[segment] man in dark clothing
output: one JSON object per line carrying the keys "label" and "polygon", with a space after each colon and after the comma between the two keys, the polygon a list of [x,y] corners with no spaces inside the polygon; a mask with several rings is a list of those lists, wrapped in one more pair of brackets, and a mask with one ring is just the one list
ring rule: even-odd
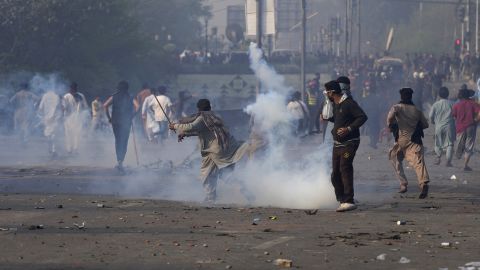
{"label": "man in dark clothing", "polygon": [[349,97],[353,98],[351,91],[351,83],[349,78],[345,76],[339,76],[336,81],[339,83],[341,89],[343,94],[347,94]]}
{"label": "man in dark clothing", "polygon": [[341,203],[336,212],[342,212],[357,209],[354,200],[353,171],[353,160],[360,143],[360,134],[359,129],[367,120],[367,116],[357,103],[350,97],[346,93],[342,93],[342,89],[337,81],[331,81],[325,84],[327,97],[334,103],[334,110],[333,117],[328,120],[334,123],[332,131],[334,142],[332,157],[332,169],[331,180],[335,191],[336,199]]}
{"label": "man in dark clothing", "polygon": [[[132,120],[139,106],[138,101],[132,96],[131,96],[128,91],[129,86],[127,81],[120,81],[117,87],[118,91],[114,94],[105,102],[104,107],[109,121],[112,125],[115,141],[115,147],[118,165],[115,167],[121,172],[123,172],[123,163],[127,150],[128,142]],[[112,114],[110,116],[109,107],[112,106]]]}

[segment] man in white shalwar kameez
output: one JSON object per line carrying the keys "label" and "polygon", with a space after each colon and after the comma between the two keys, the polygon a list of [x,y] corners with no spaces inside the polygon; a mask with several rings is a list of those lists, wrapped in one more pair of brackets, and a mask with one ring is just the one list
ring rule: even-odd
{"label": "man in white shalwar kameez", "polygon": [[169,97],[166,96],[166,89],[163,85],[157,88],[159,89],[154,90],[152,95],[148,96],[145,100],[142,107],[142,117],[146,120],[146,124],[148,137],[150,141],[156,141],[159,137],[161,141],[167,138],[168,132],[168,119],[171,119],[173,116],[173,105]]}
{"label": "man in white shalwar kameez", "polygon": [[32,127],[32,121],[35,117],[35,106],[38,102],[39,98],[28,89],[28,84],[23,84],[22,89],[15,94],[10,100],[10,102],[14,108],[14,130],[20,137],[23,142],[26,142],[30,134]]}
{"label": "man in white shalwar kameez", "polygon": [[455,121],[452,112],[452,108],[454,104],[452,101],[448,100],[449,92],[448,88],[444,87],[440,87],[439,92],[440,100],[436,101],[433,105],[429,114],[430,122],[435,125],[434,144],[434,148],[436,155],[435,163],[436,165],[440,164],[443,151],[446,151],[446,167],[452,167],[451,161],[453,156],[453,151],[456,134],[455,131]]}
{"label": "man in white shalwar kameez", "polygon": [[44,127],[44,136],[47,138],[49,146],[49,152],[53,158],[57,156],[56,147],[56,138],[58,134],[59,124],[62,116],[62,112],[61,101],[60,96],[56,94],[53,90],[48,90],[42,97],[38,109],[38,113],[42,119],[42,123]]}
{"label": "man in white shalwar kameez", "polygon": [[63,108],[64,116],[65,140],[67,152],[71,154],[77,152],[79,147],[80,140],[84,134],[84,129],[88,115],[88,107],[85,96],[77,90],[77,84],[72,82],[69,93],[65,94],[62,100],[62,104]]}

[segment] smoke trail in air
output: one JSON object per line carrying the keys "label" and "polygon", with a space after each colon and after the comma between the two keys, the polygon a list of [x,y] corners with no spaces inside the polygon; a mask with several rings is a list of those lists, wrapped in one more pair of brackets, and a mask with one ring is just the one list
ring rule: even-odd
{"label": "smoke trail in air", "polygon": [[330,158],[331,148],[330,144],[312,145],[307,152],[305,147],[298,147],[300,142],[292,136],[292,120],[286,108],[287,97],[292,92],[291,88],[286,86],[283,77],[275,72],[262,57],[262,52],[253,42],[250,46],[250,55],[251,67],[262,86],[262,93],[258,95],[256,102],[245,109],[246,112],[254,117],[254,125],[253,130],[262,136],[267,143],[267,147],[260,156],[248,161],[244,169],[236,171],[235,177],[242,181],[247,193],[255,197],[253,204],[258,205],[306,209],[311,208],[331,208],[335,203],[334,194],[330,182]]}

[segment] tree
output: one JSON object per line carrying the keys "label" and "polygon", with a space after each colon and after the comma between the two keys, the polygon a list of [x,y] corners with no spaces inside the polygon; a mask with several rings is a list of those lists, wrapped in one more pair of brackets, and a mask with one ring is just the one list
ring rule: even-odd
{"label": "tree", "polygon": [[[203,1],[187,0],[164,0],[160,1],[144,0],[84,0],[78,1],[56,0],[1,0],[0,8],[0,73],[9,73],[21,71],[44,72],[59,72],[70,81],[78,81],[82,88],[91,89],[112,88],[119,79],[126,79],[138,85],[140,81],[154,80],[154,78],[175,70],[174,56],[176,52],[171,45],[181,48],[194,43],[200,32],[199,16],[208,16],[208,11],[203,5]],[[168,39],[167,31],[172,38]]]}

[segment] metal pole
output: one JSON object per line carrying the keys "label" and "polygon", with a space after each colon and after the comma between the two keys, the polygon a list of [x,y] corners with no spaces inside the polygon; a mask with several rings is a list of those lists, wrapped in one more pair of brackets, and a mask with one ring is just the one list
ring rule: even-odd
{"label": "metal pole", "polygon": [[[260,49],[262,49],[262,19],[263,15],[262,2],[264,0],[256,0],[257,4],[256,12],[257,10],[256,17],[257,21],[256,30],[256,35],[257,47]],[[260,80],[257,80],[256,93],[257,97],[260,93],[261,89],[261,84]]]}
{"label": "metal pole", "polygon": [[263,0],[256,0],[257,4],[257,11],[256,16],[257,14],[257,20],[256,39],[258,48],[261,49],[262,47],[262,31],[263,33],[262,24],[262,18],[263,14],[262,3]]}
{"label": "metal pole", "polygon": [[467,0],[466,15],[466,30],[464,30],[468,33],[468,37],[466,41],[466,48],[467,52],[470,52],[470,42],[471,38],[470,27],[470,0]]}
{"label": "metal pole", "polygon": [[361,9],[360,4],[361,6],[361,0],[358,0],[357,3],[357,17],[358,37],[358,41],[357,39],[358,45],[357,51],[358,55],[358,60],[357,64],[361,65],[360,64],[361,58]]}
{"label": "metal pole", "polygon": [[209,19],[205,18],[205,58],[207,57],[208,51],[208,20]]}
{"label": "metal pole", "polygon": [[348,49],[349,37],[348,28],[349,30],[348,17],[348,4],[349,0],[345,0],[345,35],[344,54],[343,73],[346,74],[347,64],[347,57]]}
{"label": "metal pole", "polygon": [[306,39],[306,0],[301,0],[301,7],[302,23],[301,44],[301,74],[300,78],[301,82],[301,90],[302,100],[304,100],[305,96],[305,82],[306,78],[305,73],[305,69]]}
{"label": "metal pole", "polygon": [[464,53],[465,49],[465,24],[463,21],[461,24],[461,52]]}
{"label": "metal pole", "polygon": [[475,51],[477,56],[479,52],[479,46],[478,42],[479,36],[479,21],[478,23],[479,17],[479,0],[476,0],[476,5],[475,28]]}

